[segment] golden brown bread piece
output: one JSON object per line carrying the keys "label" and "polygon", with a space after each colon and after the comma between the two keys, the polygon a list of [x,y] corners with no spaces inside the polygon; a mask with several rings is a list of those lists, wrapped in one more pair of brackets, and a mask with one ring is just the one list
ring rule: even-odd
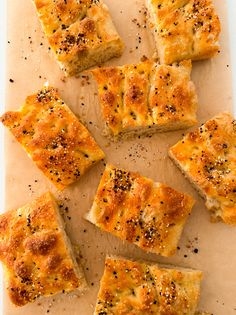
{"label": "golden brown bread piece", "polygon": [[102,68],[91,70],[98,84],[99,99],[106,128],[106,134],[114,136],[135,134],[155,132],[161,132],[190,127],[197,122],[196,118],[197,98],[195,88],[190,76],[192,67],[190,60],[175,64],[171,66],[161,65],[149,60],[140,63],[117,67]]}
{"label": "golden brown bread piece", "polygon": [[146,0],[146,4],[148,11],[149,25],[153,33],[161,63],[169,64],[186,59],[198,60],[213,57],[219,50],[219,45],[218,41],[221,28],[219,18],[216,13],[213,5],[212,0]]}
{"label": "golden brown bread piece", "polygon": [[26,98],[25,104],[17,111],[6,112],[0,119],[4,125],[8,128],[22,146],[38,167],[58,189],[62,189],[78,180],[90,167],[100,160],[104,158],[104,154],[88,131],[60,98],[56,89],[45,86],[37,93]]}
{"label": "golden brown bread piece", "polygon": [[65,74],[70,76],[77,75],[83,70],[106,61],[111,58],[121,56],[124,46],[116,30],[107,7],[102,0],[39,0],[33,0],[37,10],[38,15],[46,35],[60,65]]}
{"label": "golden brown bread piece", "polygon": [[212,220],[221,220],[228,224],[236,224],[236,122],[230,113],[221,113],[208,121],[199,128],[185,136],[184,138],[171,148],[169,152],[170,156],[181,170],[197,189],[202,196],[206,199],[206,206],[211,212]]}
{"label": "golden brown bread piece", "polygon": [[185,223],[191,212],[194,202],[190,196],[179,192],[163,184],[153,182],[152,180],[133,172],[126,171],[122,169],[107,165],[99,185],[92,208],[86,217],[91,222],[103,230],[108,232],[120,238],[136,245],[148,252],[153,252],[165,256],[169,256],[174,254]]}
{"label": "golden brown bread piece", "polygon": [[64,292],[68,292],[77,289],[85,289],[86,283],[82,270],[78,265],[72,251],[71,244],[64,231],[64,224],[59,212],[58,206],[53,196],[49,193],[45,193],[40,197],[18,209],[10,211],[0,215],[0,259],[3,264],[6,282],[6,287],[10,298],[13,303],[18,306],[22,306],[33,301],[40,296],[50,296],[57,293]]}
{"label": "golden brown bread piece", "polygon": [[200,284],[202,277],[202,272],[180,268],[173,269],[162,267],[152,263],[140,262],[128,260],[124,258],[111,257],[107,257],[105,264],[105,268],[103,276],[100,283],[100,289],[98,295],[96,307],[94,315],[135,315],[168,315],[194,315],[195,313],[200,293]]}

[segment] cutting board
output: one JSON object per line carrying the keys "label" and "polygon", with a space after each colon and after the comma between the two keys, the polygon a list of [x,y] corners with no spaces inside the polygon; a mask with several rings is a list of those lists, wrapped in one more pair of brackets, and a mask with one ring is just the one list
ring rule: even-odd
{"label": "cutting board", "polygon": [[[153,254],[146,254],[135,246],[125,243],[110,235],[102,232],[82,218],[91,206],[104,166],[102,161],[92,169],[76,184],[62,192],[58,192],[41,173],[10,134],[6,132],[5,140],[6,148],[6,210],[21,206],[48,190],[52,191],[69,209],[69,213],[63,213],[66,224],[66,230],[73,244],[80,249],[80,259],[90,288],[82,295],[77,292],[62,294],[49,298],[41,298],[33,304],[20,308],[15,308],[4,294],[4,315],[39,315],[50,314],[89,315],[93,314],[100,279],[103,272],[105,255],[112,254],[199,269],[204,272],[199,309],[211,312],[215,315],[234,315],[236,308],[236,275],[235,271],[236,261],[236,228],[219,223],[214,224],[210,223],[210,218],[203,201],[167,156],[168,148],[179,140],[185,131],[157,134],[151,137],[112,143],[102,136],[102,124],[95,82],[82,78],[73,78],[65,79],[50,51],[38,21],[34,7],[30,0],[8,0],[8,45],[7,98],[6,109],[17,109],[23,102],[26,96],[40,88],[45,81],[58,88],[62,97],[74,112],[85,122],[97,141],[106,153],[106,162],[134,171],[169,185],[178,190],[191,194],[197,201],[192,213],[188,220],[179,245],[180,249],[174,257],[163,258]],[[192,77],[197,89],[199,100],[198,118],[200,123],[222,111],[232,111],[232,93],[226,1],[214,0],[222,24],[221,53],[215,59],[194,63]],[[143,55],[151,57],[155,50],[152,36],[145,26],[144,0],[106,0],[117,28],[126,45],[125,52],[122,57],[108,62],[109,66],[138,62]],[[193,252],[197,247],[198,253]]]}

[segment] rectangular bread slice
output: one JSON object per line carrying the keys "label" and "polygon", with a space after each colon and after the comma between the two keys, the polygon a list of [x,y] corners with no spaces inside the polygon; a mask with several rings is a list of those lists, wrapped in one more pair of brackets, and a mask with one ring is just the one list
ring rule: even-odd
{"label": "rectangular bread slice", "polygon": [[156,44],[156,46],[161,63],[169,64],[186,59],[198,60],[213,57],[219,50],[219,46],[220,22],[213,5],[212,0],[174,0],[146,0],[146,4],[148,11],[148,17],[149,25],[153,33]]}
{"label": "rectangular bread slice", "polygon": [[69,292],[76,289],[82,290],[86,288],[86,281],[83,274],[82,268],[77,264],[76,257],[74,256],[71,244],[64,230],[64,223],[60,215],[58,206],[53,196],[49,193],[45,193],[33,201],[18,209],[10,211],[0,215],[0,259],[3,264],[6,282],[6,287],[10,298],[13,303],[18,306],[23,306],[28,303],[32,302],[40,296],[50,296],[62,292]]}
{"label": "rectangular bread slice", "polygon": [[71,111],[60,97],[56,89],[45,85],[41,90],[34,94],[27,97],[25,102],[19,111],[10,111],[5,113],[0,119],[3,124],[8,128],[22,146],[38,167],[58,189],[62,189],[75,182],[92,166],[97,162],[104,158],[104,154],[86,128]]}
{"label": "rectangular bread slice", "polygon": [[78,75],[81,71],[102,63],[114,57],[118,57],[122,54],[124,46],[116,30],[107,7],[102,0],[39,0],[33,0],[37,10],[38,15],[46,35],[60,65],[65,74],[69,76]]}
{"label": "rectangular bread slice", "polygon": [[163,184],[153,182],[152,180],[133,172],[130,172],[107,164],[101,180],[91,209],[85,218],[104,231],[109,232],[123,240],[127,241],[136,245],[147,252],[151,252],[165,256],[170,256],[174,254],[184,226],[194,204],[194,200],[189,196],[179,192]]}
{"label": "rectangular bread slice", "polygon": [[196,310],[200,294],[200,285],[202,277],[202,272],[188,269],[180,268],[171,269],[163,267],[153,263],[133,261],[124,258],[112,257],[107,257],[105,263],[105,268],[103,276],[100,283],[100,289],[98,295],[97,302],[94,315],[109,314],[117,315],[124,314],[149,315],[155,314],[156,315],[168,314],[183,315],[194,315]]}
{"label": "rectangular bread slice", "polygon": [[199,128],[188,134],[180,141],[169,150],[169,155],[185,175],[191,182],[199,192],[206,199],[206,206],[211,212],[213,222],[220,220],[228,224],[236,224],[236,122],[230,113],[221,113],[208,121]]}
{"label": "rectangular bread slice", "polygon": [[190,60],[174,64],[172,66],[164,65],[160,65],[150,60],[146,60],[138,64],[134,64],[117,67],[101,68],[92,70],[92,73],[97,82],[100,103],[103,116],[105,123],[105,134],[115,137],[146,133],[161,132],[191,127],[197,122],[196,118],[197,98],[195,87],[190,77],[192,67]]}

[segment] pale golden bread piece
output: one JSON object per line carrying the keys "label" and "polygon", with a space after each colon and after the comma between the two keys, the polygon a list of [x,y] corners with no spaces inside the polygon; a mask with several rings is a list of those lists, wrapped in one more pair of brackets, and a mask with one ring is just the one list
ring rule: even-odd
{"label": "pale golden bread piece", "polygon": [[216,13],[213,5],[212,0],[146,0],[146,4],[148,12],[149,25],[153,33],[161,64],[162,63],[169,64],[186,59],[199,60],[213,57],[220,50],[218,41],[221,28],[219,18]]}
{"label": "pale golden bread piece", "polygon": [[194,85],[190,77],[192,67],[190,59],[170,66],[166,65],[160,65],[150,60],[146,60],[138,64],[134,64],[117,67],[99,68],[91,71],[98,84],[99,99],[106,128],[105,133],[116,137],[123,134],[134,134],[169,131],[183,128],[187,128],[196,124],[197,97]]}
{"label": "pale golden bread piece", "polygon": [[64,224],[59,212],[58,206],[53,196],[49,192],[45,194],[24,206],[18,209],[10,211],[0,215],[0,259],[3,264],[7,290],[12,303],[18,306],[22,306],[33,301],[40,296],[50,296],[62,292],[68,292],[77,289],[85,289],[86,283],[81,267],[77,264],[76,259],[72,251],[71,244],[64,231]]}
{"label": "pale golden bread piece", "polygon": [[124,46],[116,30],[107,7],[102,0],[39,0],[33,0],[37,10],[38,15],[46,35],[60,65],[65,74],[70,76],[74,75],[78,75],[81,71],[106,61],[111,58],[121,56]]}
{"label": "pale golden bread piece", "polygon": [[86,219],[100,228],[120,238],[136,245],[147,252],[151,252],[165,256],[169,256],[174,254],[185,223],[191,212],[194,202],[190,196],[179,192],[163,184],[153,182],[152,180],[133,172],[126,171],[107,164],[101,180],[90,212],[87,214]]}
{"label": "pale golden bread piece", "polygon": [[88,131],[60,98],[56,89],[45,86],[35,94],[27,97],[25,102],[19,111],[14,111],[6,112],[0,119],[5,126],[9,129],[38,167],[58,189],[62,189],[78,180],[90,167],[100,160],[104,158],[104,154]]}
{"label": "pale golden bread piece", "polygon": [[124,258],[111,257],[107,257],[105,263],[105,268],[103,276],[100,283],[100,289],[98,295],[97,302],[94,315],[112,314],[113,315],[162,315],[166,314],[177,315],[194,315],[195,313],[200,293],[200,285],[202,277],[202,272],[180,268],[172,269],[159,266],[153,263],[140,262],[128,260]]}
{"label": "pale golden bread piece", "polygon": [[208,121],[195,131],[188,134],[180,141],[170,149],[169,153],[171,157],[186,176],[190,180],[200,193],[206,200],[206,206],[211,212],[212,220],[221,220],[228,224],[236,224],[236,122],[230,113],[221,113]]}

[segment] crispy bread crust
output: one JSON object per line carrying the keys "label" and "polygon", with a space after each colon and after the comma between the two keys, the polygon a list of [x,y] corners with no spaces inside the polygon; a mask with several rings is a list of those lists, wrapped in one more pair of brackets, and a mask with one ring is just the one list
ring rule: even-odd
{"label": "crispy bread crust", "polygon": [[53,51],[62,68],[67,75],[76,75],[81,71],[95,65],[105,61],[113,57],[117,57],[122,54],[124,46],[114,26],[108,9],[102,0],[66,0],[33,0],[37,10],[38,15],[50,44]]}
{"label": "crispy bread crust", "polygon": [[202,274],[200,271],[171,269],[163,268],[155,264],[131,261],[124,258],[113,258],[107,257],[105,264],[105,268],[103,276],[101,280],[96,307],[94,315],[104,314],[123,315],[149,315],[153,314],[160,315],[164,314],[179,315],[194,315],[199,297],[200,293],[200,285]]}
{"label": "crispy bread crust", "polygon": [[108,232],[120,238],[136,245],[148,252],[153,252],[165,256],[169,256],[174,254],[184,225],[195,201],[189,196],[179,192],[163,184],[155,183],[151,180],[136,173],[130,172],[108,165],[105,170],[99,185],[92,208],[87,216],[87,219],[103,230]]}
{"label": "crispy bread crust", "polygon": [[236,224],[236,158],[236,124],[234,119],[230,113],[222,113],[213,118],[208,121],[195,131],[188,134],[180,141],[170,149],[169,153],[171,158],[175,161],[178,166],[194,185],[200,193],[206,200],[206,206],[211,211],[213,220],[222,220],[228,224]]}
{"label": "crispy bread crust", "polygon": [[136,65],[129,65],[118,67],[103,68],[92,70],[92,73],[97,82],[98,86],[99,98],[102,111],[108,133],[116,137],[124,133],[128,133],[134,131],[138,133],[142,133],[156,131],[166,131],[190,127],[197,122],[196,118],[197,98],[194,85],[190,78],[191,68],[192,68],[190,60],[169,66],[164,65],[160,65],[150,60],[147,60]]}
{"label": "crispy bread crust", "polygon": [[68,292],[78,288],[83,289],[87,286],[82,270],[77,264],[70,247],[70,243],[65,234],[57,205],[53,197],[49,192],[45,194],[21,208],[7,212],[0,216],[0,259],[3,263],[6,280],[7,290],[11,300],[16,306],[22,306],[33,301],[40,296],[49,296],[63,291]]}
{"label": "crispy bread crust", "polygon": [[179,0],[175,1],[169,0],[146,0],[146,5],[148,9],[149,23],[150,27],[153,32],[161,63],[169,64],[186,59],[199,60],[213,57],[219,50],[219,45],[218,41],[221,28],[219,18],[216,13],[213,5],[212,0]]}
{"label": "crispy bread crust", "polygon": [[62,189],[78,180],[90,167],[100,160],[104,158],[104,154],[88,131],[60,98],[56,89],[45,86],[37,93],[28,97],[19,111],[6,112],[0,119],[5,126],[9,129],[16,139],[23,147],[38,167],[58,189]]}

